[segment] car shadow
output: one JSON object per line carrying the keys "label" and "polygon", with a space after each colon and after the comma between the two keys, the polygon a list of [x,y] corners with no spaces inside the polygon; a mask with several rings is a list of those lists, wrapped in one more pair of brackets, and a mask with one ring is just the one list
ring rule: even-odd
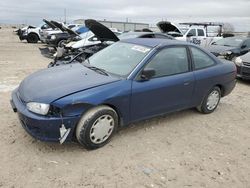
{"label": "car shadow", "polygon": [[250,80],[247,80],[239,78],[237,80],[238,84],[239,83],[247,85],[250,85]]}
{"label": "car shadow", "polygon": [[39,47],[39,49],[42,55],[47,58],[52,59],[54,58],[53,55],[56,51],[53,49],[51,49],[47,47]]}

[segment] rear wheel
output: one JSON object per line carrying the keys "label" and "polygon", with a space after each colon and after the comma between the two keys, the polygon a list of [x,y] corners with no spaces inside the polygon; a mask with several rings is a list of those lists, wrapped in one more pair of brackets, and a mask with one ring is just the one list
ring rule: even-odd
{"label": "rear wheel", "polygon": [[219,103],[221,96],[221,92],[220,88],[216,86],[217,87],[215,87],[209,91],[207,95],[205,97],[201,105],[197,107],[198,111],[203,112],[201,113],[207,114],[212,113],[217,107]]}
{"label": "rear wheel", "polygon": [[31,34],[28,34],[27,38],[27,42],[30,43],[37,43],[39,39],[38,35],[34,33],[29,33]]}
{"label": "rear wheel", "polygon": [[104,105],[103,105],[91,109],[83,115],[78,124],[76,130],[76,137],[80,144],[84,145],[87,149],[95,149],[103,146],[108,143],[111,138],[115,132],[117,128],[118,124],[118,116],[114,109]]}

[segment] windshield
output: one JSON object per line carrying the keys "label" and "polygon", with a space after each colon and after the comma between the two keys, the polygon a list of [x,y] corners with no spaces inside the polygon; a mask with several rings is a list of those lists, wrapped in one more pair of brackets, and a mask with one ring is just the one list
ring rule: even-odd
{"label": "windshield", "polygon": [[80,33],[80,37],[84,39],[85,38],[90,36],[94,36],[94,34],[90,31],[86,32],[85,32],[81,34]]}
{"label": "windshield", "polygon": [[139,64],[146,55],[150,52],[151,48],[134,44],[121,42],[118,42],[100,51],[88,59],[88,63],[92,66],[102,69],[108,72],[109,73],[115,74],[121,76],[126,76],[135,68],[137,64]]}
{"label": "windshield", "polygon": [[215,45],[225,46],[236,47],[240,47],[243,41],[243,39],[237,38],[229,38],[231,37],[227,38],[221,39],[217,41],[214,43],[212,44]]}

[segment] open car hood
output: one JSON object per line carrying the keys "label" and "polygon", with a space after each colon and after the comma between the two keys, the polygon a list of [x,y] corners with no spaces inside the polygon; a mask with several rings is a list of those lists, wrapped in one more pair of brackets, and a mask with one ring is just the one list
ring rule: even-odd
{"label": "open car hood", "polygon": [[109,29],[105,26],[95,20],[91,19],[87,19],[89,20],[85,20],[85,26],[89,28],[101,42],[108,41],[115,41],[113,42],[119,41],[118,37]]}
{"label": "open car hood", "polygon": [[182,31],[174,24],[170,22],[166,21],[161,21],[157,23],[157,27],[162,31],[160,32],[167,33],[179,33],[183,35]]}
{"label": "open car hood", "polygon": [[48,25],[53,29],[59,28],[57,27],[49,21],[45,19],[43,19],[43,23],[44,22]]}
{"label": "open car hood", "polygon": [[75,36],[79,36],[78,33],[77,33],[70,29],[55,21],[51,21],[51,23],[55,25],[57,27],[62,31],[64,32],[68,32],[70,35]]}

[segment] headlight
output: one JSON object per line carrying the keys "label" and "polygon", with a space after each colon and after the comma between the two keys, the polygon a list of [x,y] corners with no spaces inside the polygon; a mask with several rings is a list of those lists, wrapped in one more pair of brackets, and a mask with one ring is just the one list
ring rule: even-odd
{"label": "headlight", "polygon": [[56,39],[56,36],[55,35],[51,35],[51,39],[54,40]]}
{"label": "headlight", "polygon": [[221,52],[220,55],[224,56],[231,55],[233,53],[230,51],[224,51],[226,52]]}
{"label": "headlight", "polygon": [[243,61],[242,60],[240,57],[237,57],[234,62],[235,62],[236,65],[241,66]]}
{"label": "headlight", "polygon": [[27,104],[27,109],[32,112],[43,115],[46,115],[48,113],[50,106],[49,104],[46,104],[34,102],[30,102],[28,103]]}

